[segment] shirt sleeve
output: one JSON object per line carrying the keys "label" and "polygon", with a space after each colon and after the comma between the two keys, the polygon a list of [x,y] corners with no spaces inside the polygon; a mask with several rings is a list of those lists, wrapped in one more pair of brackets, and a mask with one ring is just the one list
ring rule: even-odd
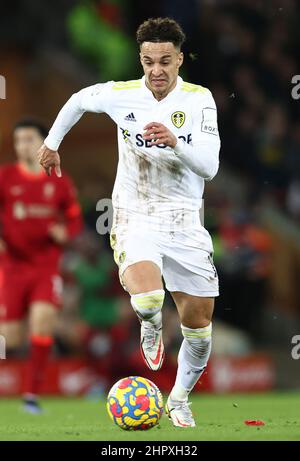
{"label": "shirt sleeve", "polygon": [[218,131],[217,118],[217,111],[215,103],[210,91],[207,91],[207,94],[201,101],[195,100],[196,105],[194,109],[192,133],[192,141],[191,145],[179,138],[174,150],[174,154],[197,175],[207,180],[211,180],[217,173],[219,165],[220,140]]}
{"label": "shirt sleeve", "polygon": [[99,113],[104,112],[109,113],[109,102],[111,82],[101,84],[97,84],[83,89],[78,92],[73,94],[60,111],[44,142],[44,143],[48,148],[56,151],[61,143],[64,137],[69,131],[79,120],[85,112],[90,112]]}

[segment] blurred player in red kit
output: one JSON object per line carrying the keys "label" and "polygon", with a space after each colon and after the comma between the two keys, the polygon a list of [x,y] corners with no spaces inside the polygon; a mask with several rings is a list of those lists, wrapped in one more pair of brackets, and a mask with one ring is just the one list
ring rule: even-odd
{"label": "blurred player in red kit", "polygon": [[8,351],[18,348],[23,342],[24,319],[28,316],[28,322],[30,342],[30,352],[26,390],[24,397],[24,409],[32,413],[41,413],[38,397],[40,387],[51,350],[57,312],[61,304],[62,282],[59,272],[59,264],[64,245],[81,231],[82,225],[81,212],[72,182],[66,174],[60,179],[54,173],[48,177],[36,159],[36,151],[48,133],[47,129],[34,120],[26,120],[16,123],[14,130],[14,145],[18,162],[0,167],[0,215],[1,219],[0,248],[2,264],[2,283],[0,309],[0,332],[5,337]]}

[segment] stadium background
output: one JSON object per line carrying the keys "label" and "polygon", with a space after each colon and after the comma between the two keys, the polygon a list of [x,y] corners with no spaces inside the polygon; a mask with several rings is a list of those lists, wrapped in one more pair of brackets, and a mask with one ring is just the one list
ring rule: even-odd
{"label": "stadium background", "polygon": [[[153,0],[149,6],[136,0],[65,1],[38,2],[28,0],[1,3],[0,26],[0,74],[6,78],[6,99],[0,100],[0,164],[14,160],[11,130],[16,120],[27,115],[41,119],[50,127],[59,109],[74,91],[99,81],[135,79],[142,75],[135,42],[135,31],[140,22],[149,17],[169,15],[180,22],[189,37],[184,47],[185,59],[182,75],[186,80],[211,88],[218,107],[221,139],[221,166],[217,177],[205,187],[205,225],[214,238],[216,265],[220,276],[221,296],[217,300],[214,321],[214,351],[208,371],[197,389],[218,392],[300,388],[299,360],[292,358],[293,337],[300,334],[300,228],[300,101],[292,98],[292,76],[296,75],[299,58],[299,28],[297,22],[300,12],[296,1],[202,0],[181,0]],[[154,380],[164,390],[170,390],[181,336],[177,316],[171,299],[167,298],[164,308],[164,334],[168,359],[163,370],[154,376],[145,370],[139,354],[139,326],[125,292],[121,291],[107,236],[96,233],[96,222],[99,216],[96,205],[99,199],[111,196],[117,161],[116,128],[107,116],[87,114],[66,138],[61,149],[64,169],[74,178],[85,217],[85,231],[66,251],[62,266],[65,283],[64,306],[57,329],[53,357],[44,391],[50,393],[97,395],[105,392],[117,378],[130,374],[140,374]],[[17,359],[0,360],[0,395],[18,394],[22,388],[22,368],[26,350],[25,345]]]}

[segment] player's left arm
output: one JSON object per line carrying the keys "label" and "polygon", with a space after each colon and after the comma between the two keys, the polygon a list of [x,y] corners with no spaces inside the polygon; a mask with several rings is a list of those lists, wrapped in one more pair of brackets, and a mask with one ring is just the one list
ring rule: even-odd
{"label": "player's left arm", "polygon": [[57,243],[62,245],[66,244],[70,240],[77,236],[81,231],[83,227],[83,222],[81,210],[80,206],[78,202],[75,188],[70,178],[65,175],[61,184],[63,190],[63,194],[61,203],[61,207],[60,211],[62,212],[64,222],[62,223],[58,222],[51,225],[49,229],[49,233],[53,240]]}
{"label": "player's left arm", "polygon": [[210,180],[216,175],[219,165],[220,140],[218,131],[217,118],[217,109],[213,97],[208,89],[207,92],[200,100],[195,99],[195,104],[191,115],[193,119],[192,138],[192,143],[190,144],[178,138],[166,127],[160,123],[151,122],[145,126],[144,140],[153,140],[150,145],[155,145],[164,144],[172,148],[177,158],[178,158],[196,174],[205,179]]}

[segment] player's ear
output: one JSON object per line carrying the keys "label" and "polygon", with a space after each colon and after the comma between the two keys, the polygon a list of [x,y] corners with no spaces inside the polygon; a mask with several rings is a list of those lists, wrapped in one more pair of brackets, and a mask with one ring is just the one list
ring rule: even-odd
{"label": "player's ear", "polygon": [[184,59],[184,55],[183,52],[181,52],[178,54],[177,63],[177,67],[180,68],[182,64]]}

